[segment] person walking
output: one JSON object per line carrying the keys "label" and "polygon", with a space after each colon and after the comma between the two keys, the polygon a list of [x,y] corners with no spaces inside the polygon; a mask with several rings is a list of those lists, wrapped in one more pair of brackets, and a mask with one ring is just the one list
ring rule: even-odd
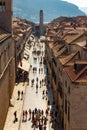
{"label": "person walking", "polygon": [[48,100],[48,107],[50,104],[50,100]]}
{"label": "person walking", "polygon": [[39,75],[40,73],[40,67],[39,69]]}
{"label": "person walking", "polygon": [[30,70],[32,67],[32,65],[30,65]]}
{"label": "person walking", "polygon": [[34,120],[34,111],[32,111],[32,124]]}
{"label": "person walking", "polygon": [[36,79],[37,83],[38,81],[38,76]]}
{"label": "person walking", "polygon": [[29,109],[29,121],[31,118],[31,109]]}
{"label": "person walking", "polygon": [[22,122],[26,121],[25,120],[25,111],[23,109],[23,117]]}
{"label": "person walking", "polygon": [[32,79],[31,82],[31,87],[33,87],[34,83],[34,79]]}
{"label": "person walking", "polygon": [[44,126],[48,125],[47,124],[47,118],[45,116],[44,121]]}
{"label": "person walking", "polygon": [[17,100],[21,99],[20,98],[20,91],[18,89],[18,96]]}
{"label": "person walking", "polygon": [[41,87],[41,79],[40,81],[40,89]]}
{"label": "person walking", "polygon": [[15,111],[14,114],[14,122],[13,120],[14,123],[18,121],[17,115],[17,111]]}
{"label": "person walking", "polygon": [[48,115],[48,110],[47,108],[45,112],[47,118]]}
{"label": "person walking", "polygon": [[42,126],[39,121],[39,130],[42,130]]}
{"label": "person walking", "polygon": [[32,88],[34,84],[34,79],[32,79]]}
{"label": "person walking", "polygon": [[48,94],[48,90],[46,90],[46,97]]}
{"label": "person walking", "polygon": [[34,74],[34,68],[32,68],[33,72]]}
{"label": "person walking", "polygon": [[36,84],[36,93],[38,93],[38,84]]}
{"label": "person walking", "polygon": [[42,109],[41,113],[43,117],[44,114],[44,111]]}
{"label": "person walking", "polygon": [[45,90],[43,90],[42,93],[42,99],[44,99]]}
{"label": "person walking", "polygon": [[23,90],[21,93],[21,100],[23,100]]}
{"label": "person walking", "polygon": [[27,121],[27,117],[28,113],[26,109],[25,114],[25,119],[26,117],[25,121]]}
{"label": "person walking", "polygon": [[35,108],[35,115],[37,112],[37,108]]}
{"label": "person walking", "polygon": [[44,119],[42,115],[41,122],[43,126],[43,121]]}
{"label": "person walking", "polygon": [[34,85],[34,79],[32,79],[32,85]]}
{"label": "person walking", "polygon": [[35,130],[36,126],[36,118],[34,118],[33,123],[34,130]]}

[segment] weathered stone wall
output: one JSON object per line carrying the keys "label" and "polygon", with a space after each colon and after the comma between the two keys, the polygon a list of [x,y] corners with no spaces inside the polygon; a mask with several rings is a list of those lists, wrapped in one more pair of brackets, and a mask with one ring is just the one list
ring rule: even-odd
{"label": "weathered stone wall", "polygon": [[[6,6],[4,11],[0,11],[0,26],[9,32],[12,32],[12,4],[11,0],[4,0],[5,2],[5,4]],[[1,3],[3,0],[0,0]]]}
{"label": "weathered stone wall", "polygon": [[6,117],[6,116],[8,109],[10,100],[13,90],[15,82],[15,66],[14,51],[14,44],[11,37],[10,38],[6,40],[2,43],[1,42],[0,51],[0,130],[4,129],[3,128]]}
{"label": "weathered stone wall", "polygon": [[84,85],[78,84],[74,86],[73,87],[71,93],[70,99],[71,105],[71,124],[70,122],[71,126],[71,130],[78,130],[76,129],[82,130],[86,130],[87,128],[87,84],[82,84]]}
{"label": "weathered stone wall", "polygon": [[9,68],[8,68],[0,80],[0,130],[4,129],[3,128],[4,123],[6,116],[9,105],[9,90],[10,92],[9,88],[10,90],[9,85]]}

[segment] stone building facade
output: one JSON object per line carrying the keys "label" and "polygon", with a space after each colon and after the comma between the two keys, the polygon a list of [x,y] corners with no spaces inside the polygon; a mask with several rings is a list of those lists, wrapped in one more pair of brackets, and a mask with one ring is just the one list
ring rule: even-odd
{"label": "stone building facade", "polygon": [[[14,42],[13,42],[11,34],[8,34],[6,31],[6,33],[0,30],[0,126],[0,130],[4,129],[3,128],[3,127],[5,120],[9,105],[10,105],[10,101],[14,86],[15,82],[15,66],[14,51]],[[3,38],[1,38],[2,37],[3,35]]]}
{"label": "stone building facade", "polygon": [[0,0],[0,130],[4,129],[3,128],[7,113],[9,105],[10,105],[10,101],[12,94],[15,82],[15,64],[14,51],[15,53],[14,47],[14,43],[12,37],[12,1],[10,0]]}
{"label": "stone building facade", "polygon": [[86,96],[87,90],[87,61],[76,61],[74,65],[67,67],[64,68],[64,81],[63,85],[64,89],[64,130],[75,130],[79,129],[81,130],[85,129],[86,130],[87,128],[87,122],[86,124],[87,116],[87,107],[86,109],[87,105],[86,106],[87,98],[87,94]]}
{"label": "stone building facade", "polygon": [[[87,29],[82,27],[83,28],[79,27],[75,29],[70,26],[71,24],[67,27],[66,26],[67,22],[63,21],[64,23],[64,25],[61,24],[61,23],[57,25],[57,21],[55,24],[48,24],[48,27],[46,35],[46,59],[47,68],[51,86],[53,88],[54,100],[55,103],[58,107],[59,115],[61,123],[61,127],[65,130],[75,130],[79,129],[80,130],[87,129],[86,122],[86,106],[87,108],[86,102],[87,98],[86,94],[87,88],[86,90],[87,84],[87,59],[87,45],[86,38],[87,40],[86,31]],[[78,71],[73,70],[75,66]],[[74,80],[71,79],[74,78]],[[60,27],[61,25],[61,29]]]}

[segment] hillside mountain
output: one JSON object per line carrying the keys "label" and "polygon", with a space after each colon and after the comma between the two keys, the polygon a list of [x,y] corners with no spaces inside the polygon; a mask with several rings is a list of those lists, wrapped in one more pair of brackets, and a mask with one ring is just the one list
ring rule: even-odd
{"label": "hillside mountain", "polygon": [[84,13],[81,11],[80,11],[78,7],[73,4],[63,1],[59,0],[24,0],[26,1],[22,0],[13,0],[13,13],[14,17],[18,17],[26,19],[30,21],[37,22],[39,22],[39,12],[42,8],[44,12],[44,20],[45,22],[49,22],[55,18],[61,16],[71,16],[69,17],[73,16],[84,15],[86,14]]}
{"label": "hillside mountain", "polygon": [[81,10],[86,13],[87,16],[87,7],[80,7],[80,11]]}

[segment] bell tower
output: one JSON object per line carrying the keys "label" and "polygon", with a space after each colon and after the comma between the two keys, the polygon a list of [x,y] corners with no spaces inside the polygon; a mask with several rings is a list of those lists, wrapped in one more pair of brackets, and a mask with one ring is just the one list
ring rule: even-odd
{"label": "bell tower", "polygon": [[40,17],[39,15],[40,19],[40,24],[39,22],[40,26],[39,24],[40,31],[40,35],[43,35],[43,10],[40,10]]}
{"label": "bell tower", "polygon": [[11,33],[12,31],[12,0],[0,0],[0,27],[7,31],[7,32]]}

